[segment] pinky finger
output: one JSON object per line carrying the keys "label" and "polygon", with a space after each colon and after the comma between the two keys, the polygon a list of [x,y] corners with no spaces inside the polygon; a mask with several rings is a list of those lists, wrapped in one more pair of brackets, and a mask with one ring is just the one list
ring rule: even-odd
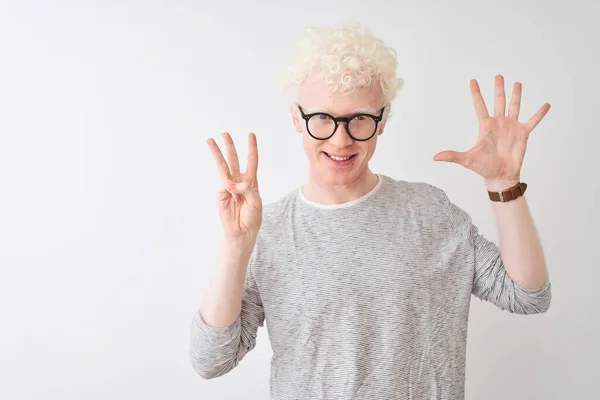
{"label": "pinky finger", "polygon": [[541,121],[545,116],[549,110],[550,109],[550,105],[549,103],[545,103],[525,124],[526,127],[528,132],[531,132]]}
{"label": "pinky finger", "polygon": [[240,195],[234,192],[228,188],[228,184],[227,184],[221,188],[218,193],[217,200],[220,203],[227,201],[231,199],[232,200],[236,203],[240,203]]}

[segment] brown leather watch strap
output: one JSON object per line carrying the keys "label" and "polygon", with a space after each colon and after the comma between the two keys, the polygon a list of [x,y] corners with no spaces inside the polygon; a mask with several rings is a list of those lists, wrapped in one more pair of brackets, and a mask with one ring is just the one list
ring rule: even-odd
{"label": "brown leather watch strap", "polygon": [[496,202],[506,202],[514,200],[521,196],[525,193],[527,187],[526,183],[521,182],[516,185],[500,192],[494,192],[488,191],[489,199]]}

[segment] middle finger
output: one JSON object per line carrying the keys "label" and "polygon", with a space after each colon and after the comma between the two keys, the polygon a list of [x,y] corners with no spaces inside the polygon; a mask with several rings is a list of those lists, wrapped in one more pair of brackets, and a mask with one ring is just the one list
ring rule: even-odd
{"label": "middle finger", "polygon": [[227,153],[227,160],[230,170],[231,175],[235,180],[240,174],[240,170],[239,161],[236,149],[232,138],[229,133],[225,132],[223,134],[223,138],[225,145]]}
{"label": "middle finger", "polygon": [[494,94],[495,92],[494,98],[495,96],[494,102],[495,116],[504,116],[506,111],[506,102],[504,84],[504,79],[502,75],[497,75],[495,78],[495,85]]}

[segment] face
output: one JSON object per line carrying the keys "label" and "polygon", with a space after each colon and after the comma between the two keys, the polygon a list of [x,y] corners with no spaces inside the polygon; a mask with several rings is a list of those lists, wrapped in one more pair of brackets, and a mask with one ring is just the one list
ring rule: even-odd
{"label": "face", "polygon": [[[346,123],[340,122],[337,129],[332,137],[326,140],[316,140],[308,134],[305,120],[302,117],[298,107],[294,105],[292,109],[293,120],[296,131],[303,134],[304,149],[309,161],[311,179],[318,180],[321,184],[339,186],[349,186],[367,177],[369,172],[368,164],[375,150],[378,137],[383,131],[389,109],[388,105],[373,137],[366,141],[355,141],[348,135]],[[298,102],[305,114],[317,112],[326,112],[335,117],[349,117],[358,113],[364,113],[379,116],[384,104],[381,89],[375,85],[368,87],[359,88],[348,95],[340,95],[331,93],[322,82],[315,79],[307,79],[300,88]],[[347,157],[351,158],[345,161],[339,161]]]}

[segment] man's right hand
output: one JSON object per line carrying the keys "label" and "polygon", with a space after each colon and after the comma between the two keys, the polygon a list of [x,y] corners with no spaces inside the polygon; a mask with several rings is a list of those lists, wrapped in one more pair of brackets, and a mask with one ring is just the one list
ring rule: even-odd
{"label": "man's right hand", "polygon": [[248,136],[248,152],[247,167],[244,173],[240,172],[239,160],[233,140],[228,133],[222,133],[227,156],[227,161],[213,138],[209,138],[207,142],[215,160],[222,179],[223,185],[218,193],[217,201],[220,217],[224,230],[225,238],[234,242],[246,243],[255,241],[262,223],[262,201],[259,194],[257,178],[258,160],[258,154],[256,137],[252,132]]}

